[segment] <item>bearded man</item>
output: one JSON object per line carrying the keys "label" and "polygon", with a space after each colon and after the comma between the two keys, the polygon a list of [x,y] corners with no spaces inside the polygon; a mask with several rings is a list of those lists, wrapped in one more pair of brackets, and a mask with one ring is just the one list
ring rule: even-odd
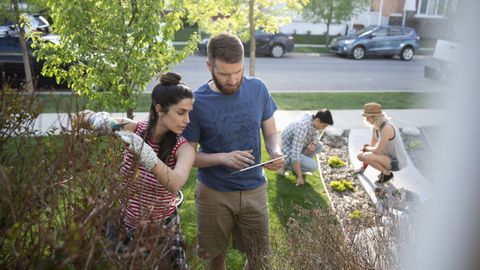
{"label": "bearded man", "polygon": [[[190,123],[182,134],[197,150],[194,166],[198,168],[195,201],[197,217],[197,235],[199,256],[206,259],[207,269],[225,269],[228,244],[232,237],[233,247],[245,253],[247,257],[244,269],[268,269],[269,241],[268,243],[269,213],[267,199],[267,186],[264,172],[261,166],[236,173],[237,171],[261,162],[261,129],[266,148],[271,160],[282,155],[274,117],[274,113],[277,107],[263,82],[257,78],[244,76],[244,48],[238,37],[228,34],[221,34],[210,38],[207,47],[207,66],[212,75],[212,79],[194,91],[194,103],[193,110],[190,114]],[[262,167],[275,171],[282,167],[284,160],[279,159]]]}

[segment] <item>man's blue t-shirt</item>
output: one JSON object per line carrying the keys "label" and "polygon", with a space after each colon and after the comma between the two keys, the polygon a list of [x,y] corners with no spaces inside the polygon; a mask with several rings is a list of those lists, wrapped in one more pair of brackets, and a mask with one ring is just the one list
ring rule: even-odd
{"label": "man's blue t-shirt", "polygon": [[[182,134],[189,142],[197,142],[200,146],[199,152],[210,153],[229,152],[237,150],[247,150],[252,149],[256,164],[261,162],[261,142],[260,131],[262,122],[272,117],[277,107],[263,82],[256,78],[244,76],[239,92],[232,95],[226,95],[212,90],[206,83],[194,92],[194,101],[193,110],[190,114],[190,123]],[[262,167],[258,167],[232,175],[235,169],[225,166],[213,166],[198,169],[197,177],[200,182],[213,189],[221,191],[232,191],[253,189],[265,183],[265,178]]]}

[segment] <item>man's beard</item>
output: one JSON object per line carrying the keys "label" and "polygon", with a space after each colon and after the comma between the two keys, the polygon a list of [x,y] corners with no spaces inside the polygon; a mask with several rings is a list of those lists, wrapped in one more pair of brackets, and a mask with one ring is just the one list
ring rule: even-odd
{"label": "man's beard", "polygon": [[239,90],[243,80],[243,74],[238,84],[234,85],[222,85],[214,74],[215,73],[211,72],[212,78],[215,85],[220,92],[227,95],[232,95],[238,92],[238,90]]}

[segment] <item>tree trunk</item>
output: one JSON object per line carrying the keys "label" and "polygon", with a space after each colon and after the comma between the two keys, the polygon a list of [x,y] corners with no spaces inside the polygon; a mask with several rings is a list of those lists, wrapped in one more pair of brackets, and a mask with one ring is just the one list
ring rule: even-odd
{"label": "tree trunk", "polygon": [[249,0],[249,22],[250,48],[249,52],[250,62],[249,75],[251,76],[255,76],[255,62],[256,50],[255,29],[254,11],[255,5],[255,0]]}
{"label": "tree trunk", "polygon": [[330,23],[326,23],[326,35],[325,39],[327,50],[328,48],[330,41],[329,35]]}
{"label": "tree trunk", "polygon": [[133,114],[133,109],[127,109],[127,116],[129,119],[133,119],[134,115]]}
{"label": "tree trunk", "polygon": [[21,15],[19,10],[18,1],[14,0],[10,0],[14,8],[15,13],[15,17],[19,20],[17,24],[19,28],[19,39],[22,51],[22,56],[24,65],[24,69],[26,81],[26,84],[27,90],[29,94],[33,94],[34,90],[34,85],[32,73],[31,63],[25,38],[25,31],[23,27],[21,27],[21,23],[20,21]]}

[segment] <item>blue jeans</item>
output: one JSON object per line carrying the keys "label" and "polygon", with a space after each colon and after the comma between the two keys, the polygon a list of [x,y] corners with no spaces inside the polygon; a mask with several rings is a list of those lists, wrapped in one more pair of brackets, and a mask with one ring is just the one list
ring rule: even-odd
{"label": "blue jeans", "polygon": [[[318,169],[318,164],[315,156],[320,152],[323,146],[322,142],[318,142],[314,154],[310,156],[303,154],[305,153],[300,154],[300,160],[301,168],[302,172],[312,172]],[[286,166],[287,171],[288,170],[293,170],[293,166],[292,163],[288,163]]]}

